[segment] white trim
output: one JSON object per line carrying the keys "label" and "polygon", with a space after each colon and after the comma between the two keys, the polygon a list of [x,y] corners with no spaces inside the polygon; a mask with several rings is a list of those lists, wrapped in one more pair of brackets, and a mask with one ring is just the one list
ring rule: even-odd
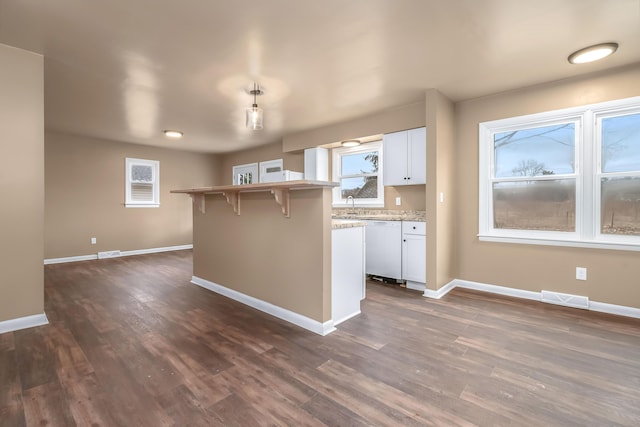
{"label": "white trim", "polygon": [[640,308],[631,307],[591,301],[589,304],[589,310],[624,316],[629,317],[636,318],[640,319]]}
{"label": "white trim", "polygon": [[[588,309],[588,310],[640,319],[640,308],[612,304],[593,301],[589,301],[588,297],[584,296],[565,294],[560,294],[555,292],[545,291],[536,292],[470,281],[458,279],[454,279],[446,285],[435,291],[427,289],[422,296],[434,299],[439,299],[455,288],[457,287],[519,298],[566,306],[576,308]],[[552,301],[548,298],[543,300],[543,294],[547,296],[551,294],[554,296],[561,296],[564,298],[558,298]]]}
{"label": "white trim", "polygon": [[536,292],[500,286],[464,280],[454,279],[455,287],[460,287],[460,288],[476,290],[492,293],[537,301],[541,301],[541,297],[540,292]]}
{"label": "white trim", "polygon": [[44,259],[44,265],[73,262],[92,260],[99,259],[96,253],[91,255],[87,255],[67,257],[47,259]]}
{"label": "white trim", "polygon": [[[190,244],[185,245],[181,245],[166,247],[162,247],[145,249],[126,251],[121,251],[119,256],[129,256],[145,254],[149,254],[163,252],[192,249],[194,245]],[[72,262],[91,260],[99,259],[97,254],[93,254],[91,255],[87,255],[67,257],[60,258],[46,259],[44,261],[44,265]]]}
{"label": "white trim", "polygon": [[125,203],[125,207],[128,208],[159,208],[161,204],[157,203],[147,204],[131,203]]}
{"label": "white trim", "polygon": [[49,323],[45,313],[44,313],[7,320],[0,322],[0,334],[19,330],[34,327],[45,325]]}
{"label": "white trim", "polygon": [[193,244],[188,244],[186,245],[181,245],[166,247],[162,247],[145,249],[125,251],[121,251],[121,256],[128,256],[157,253],[172,251],[193,249]]}
{"label": "white trim", "polygon": [[555,246],[572,247],[596,249],[624,250],[629,251],[640,251],[640,245],[638,244],[605,242],[603,241],[587,241],[567,240],[532,238],[531,237],[523,238],[489,235],[477,235],[480,241],[505,243],[528,244],[532,245]]}
{"label": "white trim", "polygon": [[261,311],[296,325],[320,335],[324,336],[336,330],[333,320],[322,323],[300,314],[256,298],[196,276],[192,276],[191,283],[199,286],[244,304]]}
{"label": "white trim", "polygon": [[350,314],[341,319],[333,321],[333,326],[336,326],[343,322],[348,320],[362,313],[361,312],[359,309],[358,311]]}
{"label": "white trim", "polygon": [[457,286],[455,282],[457,281],[453,280],[435,291],[427,288],[426,287],[422,296],[433,299],[440,299],[449,292]]}

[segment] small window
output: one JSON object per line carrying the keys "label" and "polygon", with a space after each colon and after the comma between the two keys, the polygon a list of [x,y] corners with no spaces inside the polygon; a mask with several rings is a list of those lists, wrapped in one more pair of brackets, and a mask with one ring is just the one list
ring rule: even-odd
{"label": "small window", "polygon": [[382,145],[380,140],[355,147],[333,149],[333,160],[332,164],[333,180],[341,184],[333,190],[333,206],[338,207],[360,206],[373,207],[384,207],[384,194],[382,172]]}
{"label": "small window", "polygon": [[125,207],[159,207],[159,161],[130,158],[126,158],[126,196]]}

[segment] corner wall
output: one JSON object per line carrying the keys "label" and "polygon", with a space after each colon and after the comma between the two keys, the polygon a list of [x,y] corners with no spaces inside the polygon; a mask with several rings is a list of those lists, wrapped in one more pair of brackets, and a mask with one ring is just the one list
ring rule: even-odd
{"label": "corner wall", "polygon": [[[640,308],[640,253],[628,251],[482,242],[478,241],[478,123],[487,121],[625,98],[640,95],[640,65],[636,65],[580,78],[565,80],[456,104],[457,154],[455,168],[458,179],[457,190],[457,248],[458,270],[457,278],[467,280],[537,292],[544,290],[587,296],[593,301]],[[575,266],[588,267],[588,278],[587,282],[575,280]]]}
{"label": "corner wall", "polygon": [[0,137],[0,158],[3,164],[0,168],[0,243],[0,322],[44,313],[43,262],[44,170],[44,111],[43,56],[0,44],[0,126],[2,133]]}
{"label": "corner wall", "polygon": [[[148,146],[96,139],[47,131],[45,138],[45,259],[90,255],[103,251],[119,250],[123,251],[187,245],[192,243],[192,203],[190,198],[182,194],[171,194],[170,190],[216,185],[219,163],[217,156]],[[125,157],[160,160],[160,208],[125,208]],[[97,245],[91,245],[90,237],[97,237]]]}
{"label": "corner wall", "polygon": [[457,214],[455,193],[456,189],[455,142],[455,125],[454,104],[447,98],[435,89],[426,91],[427,163],[426,204],[427,218],[427,289],[436,290],[448,283],[456,277],[455,231]]}

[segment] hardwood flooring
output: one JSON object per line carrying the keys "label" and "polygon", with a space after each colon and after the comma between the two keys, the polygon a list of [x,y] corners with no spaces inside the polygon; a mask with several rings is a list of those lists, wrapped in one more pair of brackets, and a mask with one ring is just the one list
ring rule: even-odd
{"label": "hardwood flooring", "polygon": [[154,426],[323,426],[640,426],[640,320],[627,318],[456,289],[440,301],[428,300],[416,292],[371,282],[361,315],[340,325],[338,331],[323,338],[191,284],[191,251],[176,252],[45,266],[46,312],[50,325],[0,335],[0,426]]}

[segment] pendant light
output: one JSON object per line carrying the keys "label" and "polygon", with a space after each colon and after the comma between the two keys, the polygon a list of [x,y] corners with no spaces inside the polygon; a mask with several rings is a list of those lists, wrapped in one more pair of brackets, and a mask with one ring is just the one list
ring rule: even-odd
{"label": "pendant light", "polygon": [[259,108],[256,101],[256,97],[264,93],[254,81],[254,86],[253,90],[248,91],[254,98],[252,107],[246,109],[246,127],[253,130],[259,130],[263,128],[263,110]]}

